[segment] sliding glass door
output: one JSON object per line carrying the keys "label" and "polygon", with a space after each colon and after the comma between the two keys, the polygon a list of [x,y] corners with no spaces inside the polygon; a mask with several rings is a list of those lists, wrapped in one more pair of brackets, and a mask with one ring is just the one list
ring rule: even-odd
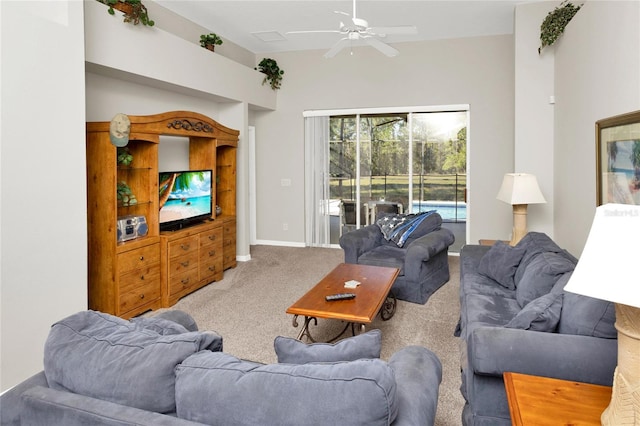
{"label": "sliding glass door", "polygon": [[[310,127],[311,120],[324,123],[321,132],[307,132],[306,137],[308,196],[307,203],[313,210],[307,209],[307,245],[323,246],[336,244],[342,234],[374,222],[379,211],[413,213],[436,209],[447,224],[457,224],[457,233],[464,239],[466,216],[465,192],[466,184],[466,156],[468,112],[465,108],[460,110],[427,112],[414,111],[402,112],[367,111],[344,114],[330,114],[306,118],[306,128]],[[318,228],[328,231],[319,235]],[[313,159],[308,157],[311,152],[316,153]]]}

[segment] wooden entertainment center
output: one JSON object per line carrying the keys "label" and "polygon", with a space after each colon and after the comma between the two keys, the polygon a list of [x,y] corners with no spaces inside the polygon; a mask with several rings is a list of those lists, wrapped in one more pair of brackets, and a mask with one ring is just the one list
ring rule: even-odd
{"label": "wooden entertainment center", "polygon": [[[239,131],[228,128],[205,116],[194,112],[174,111],[150,116],[128,116],[131,123],[127,147],[134,160],[128,165],[119,165],[117,161],[117,147],[110,142],[110,122],[88,122],[86,130],[88,217],[88,294],[89,308],[125,318],[129,318],[147,311],[173,305],[182,297],[214,281],[222,279],[224,270],[236,266],[236,157]],[[189,170],[211,169],[213,173],[212,217],[201,223],[174,231],[160,232],[159,218],[158,147],[161,135],[189,137]],[[148,230],[146,235],[118,243],[117,218],[130,215],[145,217]],[[117,191],[121,182],[126,183],[136,201],[127,205],[118,200]],[[221,214],[216,215],[215,205],[221,207]]]}

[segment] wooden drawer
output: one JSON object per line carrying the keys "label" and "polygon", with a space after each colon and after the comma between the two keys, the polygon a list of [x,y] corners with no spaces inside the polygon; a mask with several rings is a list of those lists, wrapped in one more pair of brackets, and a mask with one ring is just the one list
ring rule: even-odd
{"label": "wooden drawer", "polygon": [[200,233],[200,246],[201,248],[218,245],[222,243],[223,232],[221,227],[208,231]]}
{"label": "wooden drawer", "polygon": [[204,259],[206,258],[201,258],[200,267],[200,279],[204,280],[208,283],[220,278],[220,274],[222,273],[223,269],[223,260],[222,256],[216,256]]}
{"label": "wooden drawer", "polygon": [[199,280],[199,272],[197,267],[192,269],[186,270],[178,274],[174,274],[169,277],[169,291],[171,295],[174,295],[193,286],[198,284]]}
{"label": "wooden drawer", "polygon": [[193,251],[191,250],[182,256],[170,258],[169,263],[169,275],[172,276],[177,273],[181,273],[185,271],[190,269],[197,268],[198,264],[198,251]]}
{"label": "wooden drawer", "polygon": [[160,298],[160,266],[158,262],[157,264],[149,267],[131,271],[121,275],[119,283],[120,295],[119,300],[120,312],[126,312],[152,301]]}
{"label": "wooden drawer", "polygon": [[193,235],[176,240],[169,243],[168,247],[169,255],[169,259],[181,256],[191,252],[197,253],[198,249],[198,235]]}
{"label": "wooden drawer", "polygon": [[207,261],[209,259],[217,257],[222,257],[223,251],[221,245],[216,245],[218,246],[210,246],[202,247],[200,251],[200,261],[203,262]]}
{"label": "wooden drawer", "polygon": [[118,272],[119,275],[135,269],[147,267],[160,262],[160,248],[159,244],[153,244],[148,246],[143,247],[120,254],[117,256]]}

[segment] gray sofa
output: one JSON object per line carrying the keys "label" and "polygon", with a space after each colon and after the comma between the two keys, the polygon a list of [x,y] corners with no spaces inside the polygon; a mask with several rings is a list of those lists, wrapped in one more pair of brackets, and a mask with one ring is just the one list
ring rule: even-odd
{"label": "gray sofa", "polygon": [[617,359],[617,335],[614,327],[615,313],[612,303],[563,291],[578,260],[559,247],[546,234],[530,232],[513,248],[500,241],[493,246],[466,245],[460,253],[460,322],[457,332],[461,339],[461,367],[462,379],[461,392],[466,402],[462,415],[463,425],[511,425],[509,410],[502,376],[504,372],[515,372],[611,386]]}
{"label": "gray sofa", "polygon": [[[398,268],[400,272],[392,287],[392,291],[396,298],[414,303],[425,304],[431,295],[449,280],[448,248],[456,239],[450,230],[441,227],[442,219],[440,215],[434,212],[426,217],[411,233],[400,247],[396,241],[385,239],[380,227],[376,224],[369,225],[354,231],[346,233],[340,238],[339,242],[344,251],[345,263],[392,267]],[[397,215],[383,215],[383,217],[392,217]]]}
{"label": "gray sofa", "polygon": [[368,425],[433,425],[441,376],[441,364],[435,354],[425,348],[412,346],[400,350],[387,361],[379,360],[381,333],[375,330],[332,344],[306,344],[291,338],[277,337],[273,343],[280,363],[266,365],[239,359],[222,351],[222,338],[214,332],[200,332],[191,317],[179,311],[167,311],[154,317],[136,319],[129,321],[94,311],[83,311],[64,319],[53,325],[45,346],[44,370],[3,394],[0,400],[1,421],[2,425],[214,425],[311,425],[315,424]]}

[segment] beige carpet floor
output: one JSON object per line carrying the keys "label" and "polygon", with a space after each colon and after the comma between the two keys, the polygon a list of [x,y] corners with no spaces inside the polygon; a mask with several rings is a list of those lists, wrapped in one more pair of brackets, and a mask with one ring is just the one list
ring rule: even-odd
{"label": "beige carpet floor", "polygon": [[[299,248],[268,246],[251,246],[251,262],[239,262],[236,268],[225,271],[223,280],[211,284],[185,297],[169,309],[181,309],[193,316],[201,330],[214,330],[224,337],[224,351],[240,358],[266,363],[277,362],[273,347],[273,340],[278,335],[296,337],[303,321],[299,321],[298,329],[292,326],[292,316],[284,311],[339,263],[344,262],[342,249],[316,248]],[[451,280],[435,293],[424,306],[398,300],[396,314],[388,321],[382,321],[378,315],[369,328],[379,328],[383,333],[381,358],[387,359],[396,351],[407,345],[419,345],[427,347],[437,354],[443,364],[443,375],[435,424],[439,426],[460,425],[463,399],[460,393],[459,347],[458,340],[453,334],[459,315],[458,291],[459,287],[459,257],[449,256]],[[343,326],[338,320],[320,320],[311,330],[315,338],[320,340],[332,338]]]}

